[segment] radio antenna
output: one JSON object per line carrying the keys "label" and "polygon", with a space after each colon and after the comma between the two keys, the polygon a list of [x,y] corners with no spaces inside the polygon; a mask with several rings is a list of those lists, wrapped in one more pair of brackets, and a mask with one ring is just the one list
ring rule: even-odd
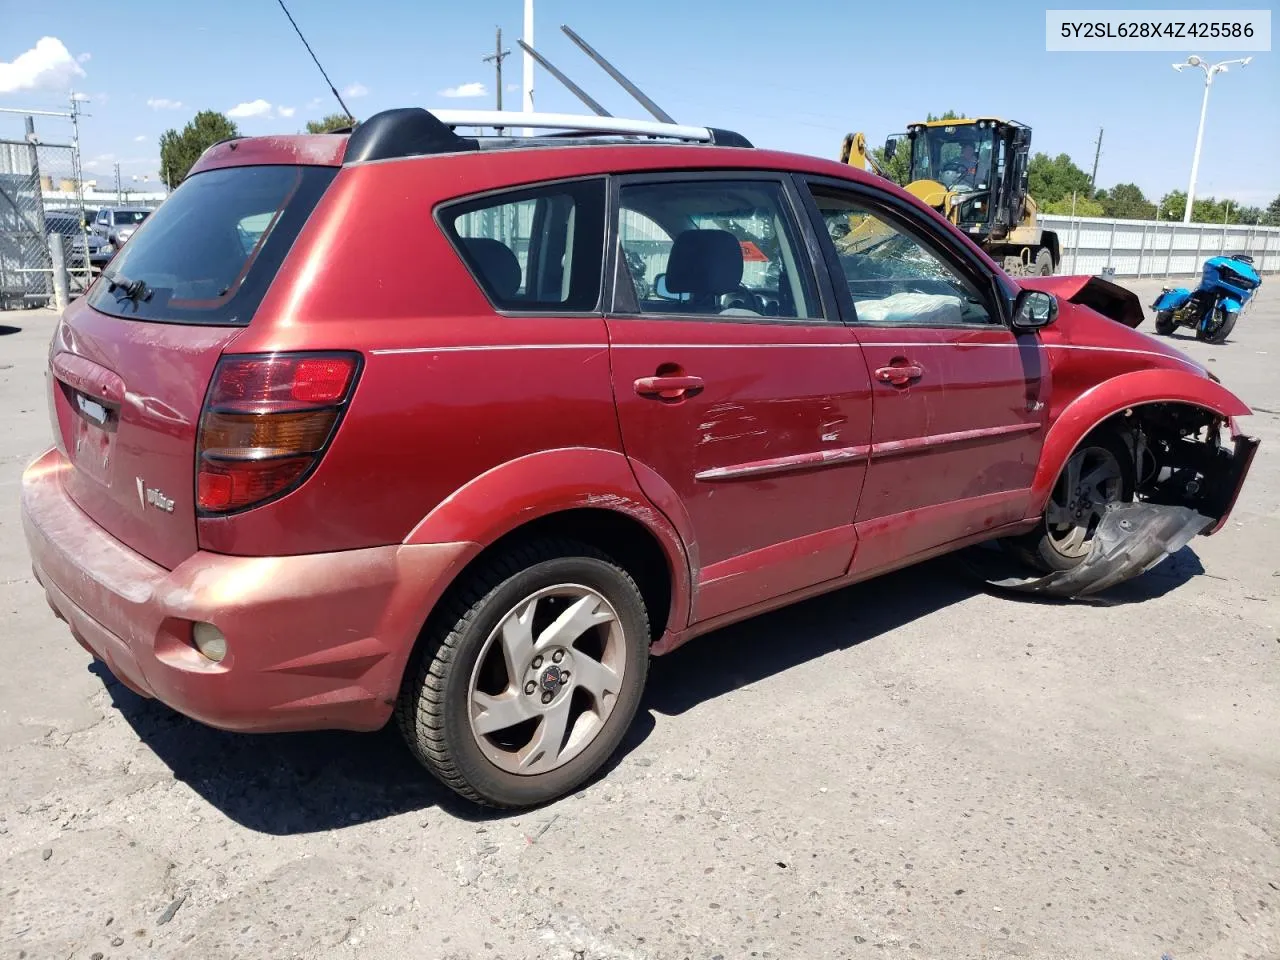
{"label": "radio antenna", "polygon": [[277,0],[280,6],[324,78],[335,98],[340,105],[344,114],[355,124],[355,118],[346,105],[304,36],[286,6],[283,0]]}

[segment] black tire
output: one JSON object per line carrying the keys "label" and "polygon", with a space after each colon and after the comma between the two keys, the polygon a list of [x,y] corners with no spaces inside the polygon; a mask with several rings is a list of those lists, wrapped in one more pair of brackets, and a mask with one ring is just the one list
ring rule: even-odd
{"label": "black tire", "polygon": [[1162,310],[1156,312],[1155,319],[1155,330],[1157,334],[1167,336],[1172,334],[1176,326],[1174,319],[1173,312],[1169,310]]}
{"label": "black tire", "polygon": [[1048,248],[1041,248],[1038,252],[1035,260],[1034,271],[1037,276],[1049,276],[1053,274],[1054,268],[1052,253]]}
{"label": "black tire", "polygon": [[1201,338],[1206,343],[1217,345],[1224,344],[1235,326],[1238,316],[1238,312],[1229,312],[1219,306],[1214,308],[1214,318],[1215,322],[1208,333]]}
{"label": "black tire", "polygon": [[[629,573],[595,548],[572,541],[538,541],[514,548],[492,560],[451,589],[429,621],[405,676],[395,713],[406,742],[419,761],[445,785],[473,802],[499,808],[522,808],[546,803],[575,790],[600,770],[620,744],[638,709],[648,668],[649,622],[641,592]],[[471,726],[471,674],[491,635],[520,602],[541,590],[564,584],[580,584],[600,594],[614,610],[625,638],[621,685],[606,720],[582,751],[557,768],[538,774],[517,774],[502,769],[485,755]]]}
{"label": "black tire", "polygon": [[[1072,569],[1084,561],[1086,554],[1071,556],[1063,554],[1051,533],[1048,515],[1050,507],[1046,507],[1037,530],[1008,542],[1010,549],[1030,567],[1045,573]],[[1088,455],[1090,448],[1105,451],[1115,458],[1120,470],[1118,498],[1119,502],[1131,502],[1134,496],[1135,470],[1131,452],[1120,437],[1108,430],[1099,430],[1088,437],[1073,451],[1068,463],[1079,454]],[[1066,464],[1056,481],[1051,496],[1051,501],[1060,494],[1060,486],[1065,482]],[[1091,542],[1091,533],[1085,543]]]}

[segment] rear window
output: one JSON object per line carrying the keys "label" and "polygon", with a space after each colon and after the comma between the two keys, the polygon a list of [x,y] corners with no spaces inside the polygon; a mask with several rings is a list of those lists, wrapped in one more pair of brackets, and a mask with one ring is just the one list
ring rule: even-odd
{"label": "rear window", "polygon": [[132,319],[205,324],[247,324],[298,233],[336,173],[336,168],[300,166],[246,166],[208,171],[188,178],[152,215],[138,214],[146,220],[118,253],[89,296],[89,305],[102,312]]}
{"label": "rear window", "polygon": [[135,225],[139,224],[147,218],[149,211],[116,211],[114,214],[114,222],[115,226]]}

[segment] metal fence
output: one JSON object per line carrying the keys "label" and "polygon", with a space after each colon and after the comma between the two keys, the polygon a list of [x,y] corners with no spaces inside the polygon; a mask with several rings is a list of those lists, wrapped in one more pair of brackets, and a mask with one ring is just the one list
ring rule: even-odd
{"label": "metal fence", "polygon": [[1162,221],[1120,220],[1041,215],[1042,226],[1058,233],[1062,254],[1062,261],[1057,273],[1098,275],[1108,268],[1114,269],[1116,276],[1131,277],[1197,275],[1206,259],[1223,254],[1246,254],[1252,256],[1259,272],[1280,272],[1280,228],[1238,224],[1224,225]]}
{"label": "metal fence", "polygon": [[33,138],[26,140],[0,140],[0,308],[16,306],[42,306],[53,302],[54,282],[50,236],[59,235],[72,292],[83,291],[90,281],[92,268],[88,254],[89,245],[80,202],[63,203],[47,198],[62,186],[81,182],[73,145],[40,143]]}

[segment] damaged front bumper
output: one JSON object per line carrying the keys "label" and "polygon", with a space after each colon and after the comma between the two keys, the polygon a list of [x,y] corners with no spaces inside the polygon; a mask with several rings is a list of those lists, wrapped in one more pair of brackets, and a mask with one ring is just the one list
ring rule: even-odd
{"label": "damaged front bumper", "polygon": [[980,574],[988,585],[1002,589],[1061,598],[1082,597],[1101,591],[1146,572],[1169,555],[1178,551],[1197,535],[1207,530],[1216,521],[1187,507],[1141,503],[1113,504],[1103,516],[1094,534],[1091,550],[1081,563],[1069,570],[1052,572],[1038,577],[996,576],[989,566]]}
{"label": "damaged front bumper", "polygon": [[1091,595],[1143,574],[1186,545],[1198,534],[1213,534],[1222,528],[1234,507],[1260,441],[1236,432],[1230,462],[1219,475],[1213,493],[1199,506],[1211,515],[1191,507],[1147,502],[1112,504],[1099,522],[1089,554],[1073,569],[1036,576],[1009,575],[1004,551],[990,551],[974,557],[973,568],[988,586],[1024,593],[1069,599]]}

